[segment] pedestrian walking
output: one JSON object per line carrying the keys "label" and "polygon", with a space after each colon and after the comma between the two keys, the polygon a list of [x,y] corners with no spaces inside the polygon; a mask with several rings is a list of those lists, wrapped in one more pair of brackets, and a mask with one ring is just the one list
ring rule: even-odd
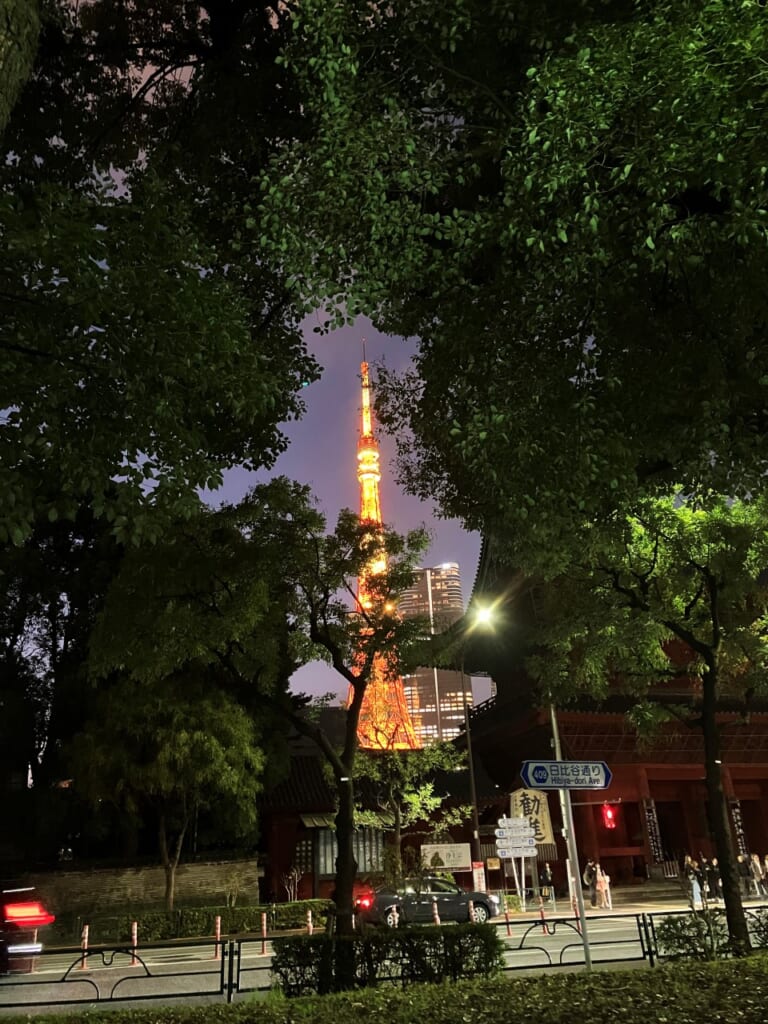
{"label": "pedestrian walking", "polygon": [[705,882],[703,874],[697,861],[689,857],[686,857],[686,876],[689,888],[689,901],[694,911],[704,909],[703,893]]}
{"label": "pedestrian walking", "polygon": [[546,861],[541,870],[539,880],[541,895],[544,899],[550,899],[552,895],[553,876],[551,867],[549,863]]}
{"label": "pedestrian walking", "polygon": [[597,870],[596,863],[593,858],[589,858],[583,872],[582,880],[588,891],[591,907],[596,909],[597,903]]}
{"label": "pedestrian walking", "polygon": [[598,906],[602,909],[612,909],[610,894],[610,876],[603,871],[599,862],[596,865],[596,887],[598,902]]}
{"label": "pedestrian walking", "polygon": [[713,858],[707,865],[706,872],[708,893],[708,897],[712,902],[719,902],[721,895],[721,889],[722,885],[718,861],[717,858]]}
{"label": "pedestrian walking", "polygon": [[752,852],[750,862],[750,867],[752,875],[752,881],[755,891],[756,896],[760,897],[766,895],[765,879],[763,865],[758,854]]}
{"label": "pedestrian walking", "polygon": [[749,861],[742,853],[737,856],[737,871],[741,886],[743,896],[749,897],[750,893],[750,885],[752,878],[752,874]]}

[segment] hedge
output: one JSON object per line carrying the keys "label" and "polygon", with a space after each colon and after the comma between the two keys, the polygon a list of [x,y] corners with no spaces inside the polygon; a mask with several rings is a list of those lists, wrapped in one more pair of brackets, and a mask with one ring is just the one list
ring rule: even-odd
{"label": "hedge", "polygon": [[[761,953],[747,959],[705,963],[671,964],[660,968],[611,971],[556,973],[531,977],[479,979],[447,985],[417,985],[401,991],[389,986],[332,995],[286,999],[270,996],[266,1001],[187,1007],[146,1006],[130,1010],[118,1006],[85,1013],[82,1008],[34,1017],[35,1024],[362,1024],[411,1024],[415,1021],[428,1021],[432,1024],[604,1024],[620,1019],[623,1024],[711,1024],[765,1024],[768,1001],[768,959]],[[3,1016],[3,1024],[29,1024],[28,1015]]]}
{"label": "hedge", "polygon": [[292,997],[314,993],[325,994],[347,985],[337,983],[338,978],[351,979],[357,988],[373,987],[381,981],[394,982],[404,986],[419,982],[438,983],[481,975],[488,977],[498,972],[503,964],[503,945],[495,926],[466,924],[444,928],[406,928],[394,930],[367,931],[352,937],[302,936],[274,938],[273,974],[276,986],[286,995]]}
{"label": "hedge", "polygon": [[229,907],[185,907],[169,912],[152,908],[125,909],[117,912],[80,916],[68,915],[43,938],[47,945],[80,943],[82,924],[89,923],[90,944],[124,943],[130,940],[132,922],[137,920],[140,943],[162,942],[169,939],[213,936],[215,931],[215,918],[220,915],[222,935],[260,933],[262,912],[267,914],[267,926],[270,934],[277,930],[305,928],[308,910],[312,910],[314,927],[324,929],[330,901],[317,899],[293,903]]}

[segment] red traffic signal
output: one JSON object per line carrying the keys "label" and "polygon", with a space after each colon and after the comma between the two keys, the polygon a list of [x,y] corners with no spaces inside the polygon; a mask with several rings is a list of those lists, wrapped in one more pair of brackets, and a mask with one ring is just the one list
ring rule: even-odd
{"label": "red traffic signal", "polygon": [[616,829],[616,813],[613,807],[607,803],[603,803],[602,808],[603,826],[607,829]]}

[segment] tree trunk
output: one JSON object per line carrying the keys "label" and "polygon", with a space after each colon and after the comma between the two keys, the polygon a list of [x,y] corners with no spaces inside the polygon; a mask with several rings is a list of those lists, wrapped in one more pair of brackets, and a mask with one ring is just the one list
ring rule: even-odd
{"label": "tree trunk", "polygon": [[740,883],[732,838],[728,808],[723,788],[719,742],[719,732],[716,720],[717,664],[713,658],[703,676],[702,725],[704,742],[706,787],[708,799],[708,813],[709,823],[716,847],[729,934],[734,954],[738,956],[746,955],[751,949],[747,923],[741,899]]}
{"label": "tree trunk", "polygon": [[165,889],[164,898],[166,911],[170,913],[174,910],[175,890],[175,879],[188,821],[186,817],[175,841],[173,851],[169,851],[165,814],[160,812],[158,820],[158,837],[161,862],[165,875]]}
{"label": "tree trunk", "polygon": [[164,896],[165,902],[165,908],[168,913],[172,912],[174,908],[176,863],[171,859],[164,865],[165,877],[165,892]]}
{"label": "tree trunk", "polygon": [[336,875],[337,935],[346,936],[353,934],[353,896],[354,884],[357,872],[357,865],[354,855],[354,798],[351,777],[347,777],[348,781],[338,783],[339,804],[336,819],[337,852]]}

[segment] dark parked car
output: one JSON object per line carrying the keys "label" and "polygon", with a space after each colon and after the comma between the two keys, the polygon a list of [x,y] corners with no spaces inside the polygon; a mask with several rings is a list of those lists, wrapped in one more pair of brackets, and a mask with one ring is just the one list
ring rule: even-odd
{"label": "dark parked car", "polygon": [[50,924],[55,920],[55,916],[47,911],[34,890],[30,888],[0,890],[0,974],[16,971],[31,971],[34,958],[41,950],[42,946],[38,939],[38,929]]}
{"label": "dark parked car", "polygon": [[394,927],[398,924],[425,923],[433,921],[433,907],[435,903],[441,921],[467,922],[470,918],[469,903],[473,904],[474,920],[478,923],[483,923],[500,912],[500,902],[498,897],[490,893],[475,891],[465,891],[454,883],[440,877],[427,877],[420,879],[407,880],[401,887],[386,886],[358,896],[355,903],[355,911],[360,921]]}

